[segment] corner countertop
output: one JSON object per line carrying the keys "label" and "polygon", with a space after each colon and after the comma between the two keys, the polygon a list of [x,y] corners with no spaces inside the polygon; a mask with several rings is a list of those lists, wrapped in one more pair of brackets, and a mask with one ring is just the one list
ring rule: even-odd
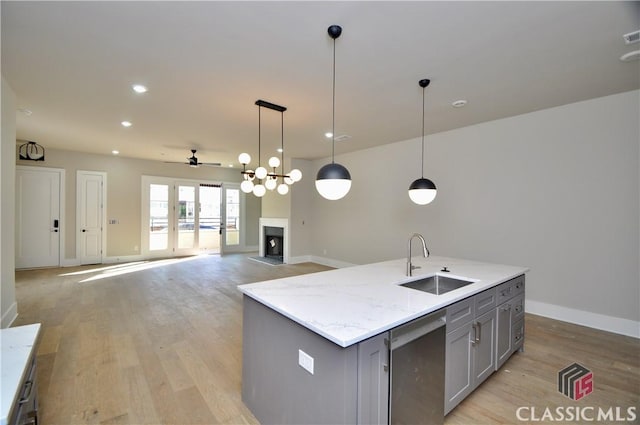
{"label": "corner countertop", "polygon": [[41,325],[39,324],[34,324],[3,329],[0,330],[0,361],[1,375],[0,386],[1,402],[0,425],[6,425],[13,408],[17,400],[21,384],[28,370],[29,363],[32,353],[35,355],[34,351],[37,343]]}
{"label": "corner countertop", "polygon": [[[241,292],[342,347],[347,347],[504,282],[527,272],[529,268],[479,262],[445,257],[432,256],[428,258],[413,257],[412,263],[419,267],[410,278],[406,276],[406,259],[394,260],[242,285],[238,287]],[[445,266],[451,271],[443,275],[475,281],[473,283],[441,295],[436,295],[400,286],[400,284],[419,279],[438,273]]]}

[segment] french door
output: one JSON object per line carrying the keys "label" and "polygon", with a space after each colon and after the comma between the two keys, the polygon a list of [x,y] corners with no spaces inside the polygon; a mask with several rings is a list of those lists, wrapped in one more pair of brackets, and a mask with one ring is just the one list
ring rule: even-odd
{"label": "french door", "polygon": [[239,244],[241,227],[240,220],[240,191],[238,185],[180,180],[175,180],[144,176],[143,181],[143,245],[147,254],[153,256],[191,255],[201,253],[222,253],[228,248]]}

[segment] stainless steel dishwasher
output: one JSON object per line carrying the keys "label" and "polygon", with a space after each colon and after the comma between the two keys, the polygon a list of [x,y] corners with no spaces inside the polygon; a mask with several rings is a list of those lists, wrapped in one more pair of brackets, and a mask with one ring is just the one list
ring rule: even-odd
{"label": "stainless steel dishwasher", "polygon": [[445,344],[445,310],[440,310],[391,330],[390,339],[390,372],[389,423],[394,424],[442,424],[444,420]]}

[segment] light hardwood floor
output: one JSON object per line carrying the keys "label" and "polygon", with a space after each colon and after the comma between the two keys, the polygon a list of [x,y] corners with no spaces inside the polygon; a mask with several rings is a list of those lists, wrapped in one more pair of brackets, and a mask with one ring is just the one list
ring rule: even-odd
{"label": "light hardwood floor", "polygon": [[[256,420],[241,401],[242,298],[235,286],[245,283],[325,270],[324,266],[309,264],[271,266],[252,261],[243,254],[155,261],[128,265],[94,266],[16,272],[16,291],[20,314],[13,326],[41,322],[43,327],[38,353],[38,385],[42,424],[257,424]],[[527,314],[525,352],[514,355],[503,368],[492,376],[474,393],[446,417],[445,424],[474,424],[517,423],[516,410],[521,406],[535,406],[540,417],[545,407],[569,406],[636,407],[640,404],[640,344],[639,340]],[[594,392],[575,403],[557,391],[557,371],[574,362],[580,363],[594,372]]]}

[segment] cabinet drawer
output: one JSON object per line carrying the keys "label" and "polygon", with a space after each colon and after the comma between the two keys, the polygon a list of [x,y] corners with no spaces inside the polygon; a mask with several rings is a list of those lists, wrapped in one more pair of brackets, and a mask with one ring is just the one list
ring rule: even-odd
{"label": "cabinet drawer", "polygon": [[524,314],[524,294],[522,294],[517,296],[511,301],[513,313],[513,320],[514,322],[519,320],[523,318]]}
{"label": "cabinet drawer", "polygon": [[524,293],[524,275],[521,275],[506,282],[496,287],[496,291],[497,305],[499,305],[515,296],[519,294]]}
{"label": "cabinet drawer", "polygon": [[512,329],[512,350],[515,351],[523,346],[524,338],[524,319],[519,319],[514,325]]}
{"label": "cabinet drawer", "polygon": [[496,293],[495,288],[493,288],[482,292],[478,294],[473,297],[475,305],[475,315],[476,317],[484,314],[495,309],[496,305]]}
{"label": "cabinet drawer", "polygon": [[513,291],[512,293],[513,288],[510,280],[504,283],[497,286],[496,289],[496,299],[497,305],[501,304],[513,297]]}
{"label": "cabinet drawer", "polygon": [[512,283],[512,288],[513,288],[512,292],[514,296],[521,294],[523,294],[525,289],[525,276],[521,275],[511,281]]}
{"label": "cabinet drawer", "polygon": [[457,329],[464,324],[471,321],[474,316],[473,312],[474,302],[474,297],[471,297],[454,304],[446,308],[446,327],[447,333]]}

